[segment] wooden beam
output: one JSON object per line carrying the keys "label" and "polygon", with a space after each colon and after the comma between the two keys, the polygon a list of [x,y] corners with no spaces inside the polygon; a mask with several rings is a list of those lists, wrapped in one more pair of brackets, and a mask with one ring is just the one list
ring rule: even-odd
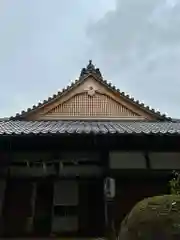
{"label": "wooden beam", "polygon": [[151,169],[151,166],[150,162],[149,153],[146,151],[144,155],[145,157],[146,163],[146,167],[147,169]]}

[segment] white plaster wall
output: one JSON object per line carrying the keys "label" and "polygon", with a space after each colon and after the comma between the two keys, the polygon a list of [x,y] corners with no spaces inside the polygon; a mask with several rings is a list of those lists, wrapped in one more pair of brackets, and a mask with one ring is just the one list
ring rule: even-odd
{"label": "white plaster wall", "polygon": [[153,152],[149,153],[149,155],[150,160],[151,168],[156,169],[170,169],[174,170],[176,169],[180,169],[180,153],[176,152],[177,153],[165,152]]}
{"label": "white plaster wall", "polygon": [[115,151],[111,151],[109,157],[109,165],[111,169],[142,169],[146,168],[146,162],[144,156],[142,152],[133,152]]}

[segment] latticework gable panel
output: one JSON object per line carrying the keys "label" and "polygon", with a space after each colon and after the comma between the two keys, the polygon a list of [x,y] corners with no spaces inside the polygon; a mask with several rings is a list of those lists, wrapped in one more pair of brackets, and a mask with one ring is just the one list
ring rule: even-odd
{"label": "latticework gable panel", "polygon": [[57,106],[44,115],[44,117],[60,118],[62,117],[89,118],[93,117],[98,118],[121,117],[138,117],[139,115],[132,111],[127,108],[121,104],[117,102],[110,97],[106,95],[97,93],[92,96],[88,95],[89,94],[85,92],[85,93],[78,94],[73,97],[64,103]]}

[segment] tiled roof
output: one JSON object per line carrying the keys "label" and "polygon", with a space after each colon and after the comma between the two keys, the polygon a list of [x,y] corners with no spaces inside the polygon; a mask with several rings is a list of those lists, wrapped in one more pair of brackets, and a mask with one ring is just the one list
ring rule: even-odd
{"label": "tiled roof", "polygon": [[99,82],[118,94],[127,101],[139,107],[146,112],[154,115],[159,120],[172,120],[164,114],[162,114],[158,111],[156,111],[143,103],[136,100],[132,97],[116,88],[115,86],[103,79],[100,70],[93,65],[91,60],[90,59],[89,63],[85,69],[84,67],[81,71],[79,79],[74,82],[69,86],[68,86],[52,96],[45,100],[41,103],[41,102],[36,105],[32,106],[32,108],[28,108],[26,111],[22,111],[21,114],[17,113],[15,117],[10,117],[11,119],[15,119],[17,120],[22,119],[28,114],[44,106],[53,102],[63,95],[67,93],[69,91],[83,82],[87,77],[92,76]]}
{"label": "tiled roof", "polygon": [[180,122],[171,122],[165,121],[161,122],[139,121],[28,121],[10,120],[8,121],[0,121],[0,135],[30,135],[28,134],[42,135],[53,134],[51,135],[66,134],[88,134],[101,135],[108,134],[106,135],[117,134],[121,135],[126,134],[143,134],[148,135],[152,134],[169,135],[180,135]]}

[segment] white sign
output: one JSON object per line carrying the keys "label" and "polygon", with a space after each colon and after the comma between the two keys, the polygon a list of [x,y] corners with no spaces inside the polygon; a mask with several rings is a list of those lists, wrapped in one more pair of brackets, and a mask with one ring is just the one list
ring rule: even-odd
{"label": "white sign", "polygon": [[104,193],[107,198],[114,198],[115,196],[115,180],[112,178],[109,177],[105,179],[104,186]]}

